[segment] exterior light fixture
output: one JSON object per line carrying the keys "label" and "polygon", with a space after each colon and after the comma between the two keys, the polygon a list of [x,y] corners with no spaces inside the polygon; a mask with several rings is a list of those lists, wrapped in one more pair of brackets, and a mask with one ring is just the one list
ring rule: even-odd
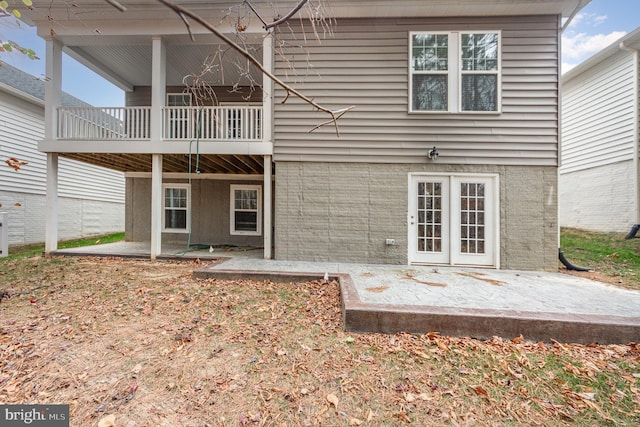
{"label": "exterior light fixture", "polygon": [[428,158],[434,161],[436,161],[439,155],[439,153],[437,150],[435,146],[434,146],[432,150],[430,150],[428,154]]}

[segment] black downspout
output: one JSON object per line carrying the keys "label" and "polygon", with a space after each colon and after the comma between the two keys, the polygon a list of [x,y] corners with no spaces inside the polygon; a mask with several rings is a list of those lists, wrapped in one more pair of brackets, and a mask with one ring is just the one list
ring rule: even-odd
{"label": "black downspout", "polygon": [[563,253],[563,251],[559,250],[559,259],[565,267],[569,270],[586,272],[587,271],[592,271],[592,269],[590,268],[576,266],[569,262],[566,258]]}

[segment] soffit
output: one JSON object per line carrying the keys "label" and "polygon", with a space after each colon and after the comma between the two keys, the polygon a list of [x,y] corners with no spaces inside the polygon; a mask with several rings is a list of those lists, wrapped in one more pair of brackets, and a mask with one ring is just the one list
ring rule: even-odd
{"label": "soffit", "polygon": [[[127,11],[119,12],[104,0],[76,0],[72,3],[54,0],[43,9],[22,10],[26,20],[30,20],[38,25],[38,33],[43,37],[49,37],[52,31],[70,55],[124,90],[131,90],[135,85],[151,85],[151,39],[160,35],[167,44],[167,84],[181,85],[184,76],[199,70],[204,59],[221,46],[220,41],[205,29],[197,25],[190,26],[197,41],[190,42],[187,29],[179,17],[156,0],[121,0]],[[394,17],[483,16],[551,14],[567,16],[590,0],[404,0],[400,1],[378,0],[355,1],[351,0],[324,0],[329,16],[339,18]],[[194,11],[221,30],[231,34],[240,16],[253,16],[249,13],[239,14],[238,7],[243,1],[175,0],[179,4]],[[288,11],[296,4],[297,0],[250,0],[267,22]],[[258,18],[253,17],[240,22],[248,27],[243,35],[251,38],[250,43],[260,48],[265,33]],[[220,81],[236,83],[243,71],[233,67],[226,67]],[[261,74],[252,68],[251,75],[255,81],[261,82]],[[256,56],[259,60],[262,56],[258,49]],[[229,58],[233,58],[236,53],[228,53]]]}
{"label": "soffit", "polygon": [[[242,69],[237,66],[238,62],[246,64],[238,53],[221,44],[179,44],[167,43],[166,52],[167,65],[166,74],[167,85],[176,86],[182,85],[185,77],[201,71],[207,58],[224,58],[226,66],[220,68],[218,60],[214,64],[214,72],[206,74],[205,79],[209,84],[220,85],[246,84],[250,81],[243,75],[246,69]],[[105,73],[104,77],[114,76],[132,86],[150,86],[152,74],[152,48],[150,40],[147,44],[139,44],[70,46],[66,49],[71,56],[90,66],[96,71]],[[261,46],[248,46],[253,54],[260,60],[262,56]],[[252,77],[256,82],[261,82],[261,75],[255,67],[250,67]]]}
{"label": "soffit", "polygon": [[[590,0],[405,0],[397,1],[379,0],[324,0],[324,4],[334,17],[370,17],[447,16],[519,15],[536,14],[561,14],[567,18],[579,4],[586,5]],[[73,2],[59,1],[47,2],[47,7],[40,10],[36,7],[30,9],[22,8],[25,16],[33,21],[47,22],[52,19],[57,21],[80,20],[87,23],[110,20],[160,20],[176,16],[173,12],[156,0],[118,0],[121,4],[127,8],[126,12],[120,12],[103,0],[77,0]],[[242,0],[210,1],[212,0],[175,0],[175,3],[200,14],[205,18],[214,19],[229,14],[233,16]],[[275,15],[282,15],[299,2],[296,0],[250,0],[267,21]]]}

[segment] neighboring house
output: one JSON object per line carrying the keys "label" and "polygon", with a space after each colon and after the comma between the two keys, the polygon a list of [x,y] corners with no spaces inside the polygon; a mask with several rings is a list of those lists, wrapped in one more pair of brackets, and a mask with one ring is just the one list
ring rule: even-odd
{"label": "neighboring house", "polygon": [[595,231],[612,232],[629,232],[635,224],[640,224],[640,171],[638,166],[639,144],[639,111],[638,106],[640,101],[638,51],[640,47],[640,27],[563,75],[562,100],[560,190],[559,216],[561,225]]}
{"label": "neighboring house", "polygon": [[[9,242],[11,246],[45,242],[46,204],[46,154],[38,151],[37,145],[44,135],[44,99],[45,85],[43,81],[8,64],[0,61],[0,212],[6,212]],[[122,173],[89,164],[63,158],[59,160],[58,213],[57,225],[59,238],[64,240],[124,231],[124,177]],[[91,106],[63,92],[62,105],[86,108]],[[7,165],[5,160],[14,158],[28,163],[16,171]]]}
{"label": "neighboring house", "polygon": [[[103,1],[76,1],[72,12],[54,1],[45,11],[23,10],[47,42],[47,74],[51,76],[47,98],[48,127],[39,148],[49,156],[51,168],[55,168],[55,154],[126,172],[126,235],[129,240],[151,241],[151,258],[159,254],[163,241],[262,246],[265,258],[393,264],[471,265],[498,268],[556,270],[558,251],[557,201],[560,27],[589,0],[325,1],[338,26],[330,36],[304,13],[287,23],[276,44],[255,18],[233,24],[254,38],[253,48],[266,68],[316,101],[331,108],[356,106],[339,120],[339,138],[332,125],[308,132],[327,117],[265,78],[260,92],[237,94],[211,80],[219,99],[197,106],[182,88],[183,76],[197,72],[206,56],[220,50],[220,40],[194,24],[195,41],[191,41],[182,20],[157,2],[122,2],[128,11],[120,13]],[[60,107],[61,56],[63,49],[126,91],[126,107],[111,110],[118,123],[97,123],[91,110]],[[215,25],[228,26],[221,17],[242,1],[220,3],[186,3]],[[267,16],[277,4],[281,16],[298,2],[256,0],[251,3]],[[228,63],[225,82],[236,82],[237,69]],[[46,251],[56,250],[56,231],[51,228]],[[51,181],[48,194],[53,205],[59,192]],[[322,41],[303,32],[318,28]],[[262,81],[262,75],[254,70],[254,78]]]}

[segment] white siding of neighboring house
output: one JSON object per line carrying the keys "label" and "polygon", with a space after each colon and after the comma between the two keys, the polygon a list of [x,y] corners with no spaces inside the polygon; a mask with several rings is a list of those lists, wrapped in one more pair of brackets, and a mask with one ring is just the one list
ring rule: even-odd
{"label": "white siding of neighboring house", "polygon": [[635,221],[635,215],[632,183],[634,170],[632,161],[628,160],[565,174],[561,176],[559,185],[560,199],[559,221],[562,226],[594,231],[609,232],[628,232]]}
{"label": "white siding of neighboring house", "polygon": [[562,108],[562,160],[560,170],[561,174],[577,171],[631,159],[634,145],[634,123],[633,119],[634,103],[633,82],[633,57],[629,52],[621,51],[605,61],[568,81],[563,83]]}
{"label": "white siding of neighboring house", "polygon": [[559,217],[561,226],[581,228],[587,230],[609,232],[614,231],[625,232],[636,222],[635,213],[633,154],[636,143],[634,139],[634,99],[639,95],[634,93],[633,56],[629,52],[619,51],[607,59],[564,82],[562,97],[562,145],[559,184]]}
{"label": "white siding of neighboring house", "polygon": [[[297,67],[294,73],[276,53],[276,73],[287,81],[296,82],[296,87],[322,105],[333,108],[355,105],[339,122],[340,137],[336,137],[334,128],[331,124],[309,134],[309,129],[329,118],[292,96],[282,105],[286,93],[277,89],[275,101],[275,130],[274,161],[332,161],[394,163],[424,163],[427,151],[436,145],[440,153],[439,162],[451,164],[483,164],[545,166],[558,166],[558,21],[556,16],[531,16],[527,17],[505,17],[414,19],[340,20],[334,36],[317,42],[308,40],[309,62],[303,50],[292,50],[287,57]],[[502,112],[484,114],[408,113],[409,57],[409,31],[471,31],[502,30]]]}
{"label": "white siding of neighboring house", "polygon": [[[37,102],[30,102],[0,90],[0,176],[0,212],[8,212],[9,245],[18,245],[42,242],[45,236],[46,174],[46,155],[37,150],[37,142],[42,139],[44,130],[43,107]],[[59,239],[63,240],[124,230],[124,177],[122,173],[66,159],[59,158]],[[16,172],[4,163],[10,156],[29,163]]]}

